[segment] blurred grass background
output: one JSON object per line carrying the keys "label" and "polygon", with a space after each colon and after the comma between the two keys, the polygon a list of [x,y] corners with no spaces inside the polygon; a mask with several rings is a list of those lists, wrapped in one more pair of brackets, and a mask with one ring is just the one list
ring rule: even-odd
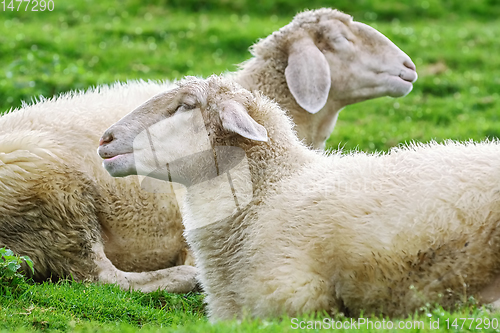
{"label": "blurred grass background", "polygon": [[341,114],[335,131],[328,142],[330,148],[344,147],[370,151],[387,149],[402,142],[453,139],[459,140],[493,138],[500,135],[498,118],[500,74],[500,2],[496,0],[404,0],[398,1],[376,0],[301,1],[193,0],[136,0],[116,1],[54,0],[54,10],[41,12],[21,11],[0,10],[0,112],[19,107],[22,103],[40,95],[49,97],[65,91],[131,79],[173,79],[188,75],[207,75],[235,70],[237,64],[249,58],[248,46],[289,22],[297,11],[331,5],[352,15],[354,19],[372,25],[391,39],[415,61],[420,78],[409,96],[399,99],[382,98],[347,107]]}
{"label": "blurred grass background", "polygon": [[[134,0],[116,1],[54,0],[54,11],[33,12],[2,10],[0,1],[0,113],[16,108],[40,95],[48,97],[73,89],[86,89],[91,86],[133,79],[175,79],[187,75],[208,75],[237,69],[235,65],[249,58],[248,46],[289,22],[296,12],[309,8],[328,6],[340,9],[384,33],[411,57],[416,64],[419,78],[410,94],[401,99],[382,98],[349,106],[341,113],[337,127],[328,142],[329,148],[342,147],[369,151],[382,150],[412,140],[422,141],[452,139],[458,140],[495,138],[500,135],[499,113],[500,103],[500,2],[496,0],[367,0],[309,1],[185,0]],[[145,332],[169,331],[190,332],[244,332],[261,331],[276,332],[293,331],[288,320],[230,322],[213,325],[206,322],[201,295],[170,295],[161,292],[148,294],[122,292],[115,287],[73,283],[32,285],[23,295],[11,296],[0,295],[0,332],[28,331],[83,332],[133,332],[142,327]],[[424,308],[416,318],[428,322],[428,318],[441,319],[440,331],[449,331],[444,320],[467,317],[488,318],[492,316],[488,311],[466,303],[458,311],[451,314],[439,308]],[[419,332],[431,332],[428,326]]]}

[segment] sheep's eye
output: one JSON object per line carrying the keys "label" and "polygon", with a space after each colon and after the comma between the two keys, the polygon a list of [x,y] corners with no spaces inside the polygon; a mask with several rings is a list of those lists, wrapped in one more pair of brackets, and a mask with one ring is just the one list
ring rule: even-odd
{"label": "sheep's eye", "polygon": [[175,112],[182,111],[180,112],[190,110],[195,108],[195,106],[190,104],[182,103],[180,104],[179,104],[175,111]]}
{"label": "sheep's eye", "polygon": [[350,42],[348,38],[344,36],[337,36],[331,39],[332,43],[336,46],[342,46],[350,44]]}

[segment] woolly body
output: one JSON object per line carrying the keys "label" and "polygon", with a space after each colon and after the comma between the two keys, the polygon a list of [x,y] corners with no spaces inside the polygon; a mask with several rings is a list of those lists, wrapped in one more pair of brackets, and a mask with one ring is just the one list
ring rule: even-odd
{"label": "woolly body", "polygon": [[[190,104],[202,113],[212,146],[223,144],[244,149],[248,161],[253,197],[247,206],[218,221],[204,222],[208,212],[225,210],[227,201],[219,199],[220,188],[190,186],[183,210],[183,224],[192,226],[184,234],[194,252],[211,319],[228,319],[248,313],[253,316],[265,317],[286,314],[292,316],[313,311],[344,312],[353,316],[372,313],[394,316],[404,316],[412,313],[427,302],[438,302],[447,308],[471,295],[491,303],[500,297],[488,289],[498,289],[495,279],[500,271],[500,181],[500,143],[496,141],[477,143],[414,144],[379,155],[357,153],[326,156],[309,150],[298,141],[292,129],[292,123],[279,106],[258,94],[254,95],[220,78],[212,77],[205,81],[194,79],[184,81],[177,90],[156,96],[107,130],[104,136],[112,135],[114,139],[99,147],[99,153],[106,159],[105,166],[111,174],[120,174],[124,169],[132,173],[126,155],[122,155],[140,131],[151,126],[166,114],[170,114],[168,121],[175,121],[177,105]],[[227,129],[239,127],[226,116],[243,108],[258,125],[266,128],[268,143],[251,140]],[[164,143],[174,148],[183,143],[169,141],[166,133]],[[190,170],[193,178],[207,170]],[[246,119],[241,112],[236,120]]]}

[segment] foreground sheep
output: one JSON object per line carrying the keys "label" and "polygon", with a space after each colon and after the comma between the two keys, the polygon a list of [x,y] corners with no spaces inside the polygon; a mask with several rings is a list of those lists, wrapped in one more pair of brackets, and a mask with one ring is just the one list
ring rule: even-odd
{"label": "foreground sheep", "polygon": [[[179,265],[192,263],[182,234],[183,229],[175,195],[158,184],[140,184],[138,177],[120,180],[113,179],[103,170],[95,149],[104,130],[150,97],[169,88],[169,83],[144,82],[102,87],[82,93],[70,93],[53,100],[46,100],[0,117],[0,246],[5,246],[20,254],[29,255],[34,261],[36,280],[71,276],[78,280],[94,280],[117,283],[124,288],[151,290],[161,287],[171,291],[189,291],[195,284],[195,268]],[[306,143],[320,147],[332,129],[339,110],[347,104],[384,95],[400,96],[409,92],[416,75],[410,59],[390,41],[371,27],[352,21],[349,16],[330,8],[300,13],[290,24],[257,44],[253,49],[254,57],[245,64],[240,72],[227,74],[250,90],[259,89],[287,107],[299,124],[297,130]],[[147,274],[125,273],[155,271]]]}
{"label": "foreground sheep", "polygon": [[[207,80],[191,79],[180,83],[177,89],[155,96],[106,131],[98,151],[110,175],[147,174],[160,178],[176,180],[188,186],[183,215],[186,239],[194,252],[211,317],[215,319],[227,319],[247,313],[253,316],[276,316],[284,312],[291,316],[312,311],[345,312],[353,316],[372,313],[396,316],[411,314],[426,302],[437,302],[447,307],[472,295],[484,302],[493,302],[500,297],[497,282],[500,271],[500,142],[428,144],[395,149],[385,155],[358,154],[325,156],[303,147],[292,130],[292,123],[277,105],[259,94],[254,94],[215,76]],[[150,140],[143,140],[146,133]]]}

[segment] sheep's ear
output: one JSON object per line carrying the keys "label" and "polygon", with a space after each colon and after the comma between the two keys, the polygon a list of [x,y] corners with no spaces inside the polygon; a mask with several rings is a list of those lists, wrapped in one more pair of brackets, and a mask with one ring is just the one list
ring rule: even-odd
{"label": "sheep's ear", "polygon": [[288,64],[285,70],[285,77],[290,91],[299,105],[307,111],[313,114],[322,109],[326,103],[331,86],[330,69],[329,65],[324,55],[316,46],[311,38],[307,36],[296,41],[290,46],[288,60]]}
{"label": "sheep's ear", "polygon": [[267,142],[268,141],[267,130],[263,126],[259,124],[252,118],[248,114],[244,106],[237,102],[232,101],[222,103],[222,111],[220,114],[223,127],[227,130],[238,134],[248,139]]}

